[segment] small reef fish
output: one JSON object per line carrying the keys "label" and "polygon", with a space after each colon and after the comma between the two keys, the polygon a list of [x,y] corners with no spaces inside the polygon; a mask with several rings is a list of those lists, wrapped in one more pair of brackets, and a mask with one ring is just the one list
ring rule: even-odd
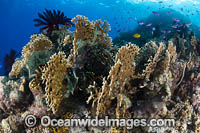
{"label": "small reef fish", "polygon": [[183,25],[184,24],[180,24],[179,27],[182,27]]}
{"label": "small reef fish", "polygon": [[160,32],[165,34],[167,32],[164,30],[160,30],[162,31]]}
{"label": "small reef fish", "polygon": [[144,22],[140,22],[137,24],[141,25],[144,25]]}
{"label": "small reef fish", "polygon": [[167,33],[171,33],[171,30],[168,30]]}
{"label": "small reef fish", "polygon": [[124,26],[123,31],[126,31],[126,28]]}
{"label": "small reef fish", "polygon": [[185,26],[189,26],[193,23],[189,22],[185,24],[187,25]]}
{"label": "small reef fish", "polygon": [[132,18],[133,17],[129,17],[128,20],[131,20]]}
{"label": "small reef fish", "polygon": [[176,22],[180,22],[180,20],[176,18],[172,19]]}
{"label": "small reef fish", "polygon": [[168,14],[172,14],[173,12],[172,11],[168,11],[167,15]]}
{"label": "small reef fish", "polygon": [[177,30],[177,32],[181,32],[181,30]]}
{"label": "small reef fish", "polygon": [[150,23],[145,26],[149,27],[152,26],[152,23]]}
{"label": "small reef fish", "polygon": [[160,14],[154,11],[152,11],[153,14],[159,16]]}
{"label": "small reef fish", "polygon": [[165,40],[166,40],[166,36],[163,36],[162,39]]}
{"label": "small reef fish", "polygon": [[142,36],[140,34],[136,33],[132,36],[135,38],[140,38]]}
{"label": "small reef fish", "polygon": [[176,26],[170,26],[175,29],[178,27]]}
{"label": "small reef fish", "polygon": [[154,31],[157,29],[154,27],[151,29]]}
{"label": "small reef fish", "polygon": [[120,29],[118,30],[117,31],[117,32],[121,32],[121,29]]}
{"label": "small reef fish", "polygon": [[103,3],[99,2],[101,3],[97,3],[102,6],[105,4]]}
{"label": "small reef fish", "polygon": [[134,17],[134,21],[137,21],[137,19],[138,18]]}
{"label": "small reef fish", "polygon": [[172,27],[172,28],[176,29],[178,25],[177,24],[170,27]]}

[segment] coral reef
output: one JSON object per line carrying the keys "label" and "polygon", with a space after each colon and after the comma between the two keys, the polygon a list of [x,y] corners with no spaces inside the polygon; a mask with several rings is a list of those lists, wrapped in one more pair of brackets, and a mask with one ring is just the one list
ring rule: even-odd
{"label": "coral reef", "polygon": [[39,29],[42,30],[40,31],[47,29],[47,33],[51,33],[50,34],[55,30],[59,30],[59,25],[62,25],[70,27],[72,25],[73,25],[70,18],[67,18],[64,14],[64,13],[59,10],[55,11],[57,10],[50,11],[52,10],[45,9],[45,12],[42,13],[44,14],[38,13],[38,17],[39,15],[40,19],[34,19],[35,23],[36,22],[38,23],[34,25],[37,26],[45,26]]}
{"label": "coral reef", "polygon": [[[56,30],[49,35],[42,34],[32,35],[29,43],[23,48],[21,57],[16,59],[8,76],[0,77],[0,128],[4,132],[136,132],[140,133],[153,131],[150,127],[133,127],[133,129],[129,129],[122,127],[93,127],[89,126],[83,127],[42,127],[39,122],[42,116],[47,115],[54,119],[61,118],[79,118],[79,119],[96,117],[103,118],[107,116],[110,118],[144,118],[148,119],[155,118],[159,119],[170,118],[174,118],[176,123],[174,128],[181,133],[191,132],[200,133],[200,64],[199,47],[200,41],[196,39],[192,32],[187,32],[185,36],[177,35],[164,42],[160,41],[150,41],[140,48],[137,44],[129,43],[121,47],[113,46],[111,38],[108,35],[110,28],[109,24],[100,20],[91,22],[85,16],[77,16],[71,20],[75,23],[75,30],[72,34],[68,29]],[[36,115],[37,123],[35,127],[29,128],[25,125],[24,120],[28,114]],[[165,127],[164,132],[172,132],[171,127]]]}

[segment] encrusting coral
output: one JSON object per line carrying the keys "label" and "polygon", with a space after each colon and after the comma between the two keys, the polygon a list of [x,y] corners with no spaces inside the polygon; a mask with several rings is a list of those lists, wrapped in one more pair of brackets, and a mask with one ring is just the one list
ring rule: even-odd
{"label": "encrusting coral", "polygon": [[[113,46],[111,38],[108,35],[110,28],[109,24],[100,20],[91,22],[85,16],[77,16],[71,21],[75,23],[75,30],[72,34],[67,28],[60,28],[48,34],[33,34],[29,43],[23,48],[21,58],[17,58],[8,77],[4,77],[0,78],[0,119],[1,121],[0,128],[5,131],[22,132],[49,132],[54,131],[65,132],[69,131],[90,132],[94,131],[101,132],[107,131],[120,132],[152,132],[151,127],[133,127],[133,129],[110,127],[101,128],[99,127],[81,127],[55,128],[49,127],[45,128],[38,124],[33,128],[29,128],[24,124],[24,120],[27,114],[34,114],[39,122],[43,115],[48,115],[53,118],[64,118],[65,114],[71,114],[69,118],[93,118],[97,116],[100,118],[107,116],[110,118],[145,118],[149,119],[154,118],[160,119],[167,118],[174,118],[176,122],[175,129],[182,133],[189,132],[194,132],[198,133],[200,129],[200,64],[199,41],[192,35],[188,32],[184,38],[178,35],[166,42],[162,42],[150,41],[140,48],[136,44],[128,43],[120,48]],[[164,132],[172,132],[172,128],[165,127]]]}

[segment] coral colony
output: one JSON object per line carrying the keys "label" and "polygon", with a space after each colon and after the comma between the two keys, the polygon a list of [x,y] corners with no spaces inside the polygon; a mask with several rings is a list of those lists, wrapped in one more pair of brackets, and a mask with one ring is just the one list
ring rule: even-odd
{"label": "coral colony", "polygon": [[[16,59],[8,76],[2,76],[0,79],[0,97],[1,125],[0,127],[3,132],[15,132],[19,133],[26,132],[56,132],[60,133],[69,132],[111,132],[115,133],[126,132],[135,132],[139,133],[152,132],[152,129],[148,127],[133,127],[133,129],[128,129],[125,127],[61,127],[42,127],[39,123],[42,116],[47,115],[53,118],[78,118],[85,119],[89,117],[94,118],[97,116],[100,118],[107,116],[110,118],[144,118],[148,119],[153,118],[161,119],[168,118],[175,118],[175,127],[171,128],[165,127],[163,131],[168,132],[176,130],[182,133],[191,132],[200,133],[200,120],[199,116],[200,112],[200,53],[199,49],[200,41],[196,39],[190,31],[184,37],[179,35],[172,38],[167,42],[157,41],[150,41],[140,48],[135,44],[129,43],[119,48],[115,47],[107,33],[111,30],[109,24],[105,21],[98,20],[90,22],[85,16],[77,16],[71,20],[75,26],[75,30],[72,34],[67,28],[59,31],[58,24],[71,24],[70,19],[68,19],[59,11],[54,11],[46,10],[43,15],[38,14],[45,22],[38,19],[34,20],[40,23],[35,26],[48,25],[41,29],[47,29],[51,37],[44,34],[33,34],[30,38],[30,42],[23,48],[21,57]],[[32,114],[37,118],[38,122],[35,127],[30,128],[25,125],[25,118],[28,114]],[[54,24],[57,29],[52,29]]]}

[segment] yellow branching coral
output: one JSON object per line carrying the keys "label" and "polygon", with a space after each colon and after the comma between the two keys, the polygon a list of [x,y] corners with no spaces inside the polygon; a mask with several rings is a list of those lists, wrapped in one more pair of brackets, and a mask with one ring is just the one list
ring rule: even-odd
{"label": "yellow branching coral", "polygon": [[160,45],[153,59],[151,58],[150,57],[149,62],[146,68],[143,72],[143,74],[144,74],[146,79],[149,79],[150,76],[155,69],[157,65],[157,64],[160,60],[161,58],[159,57],[161,57],[163,52],[165,49],[165,45],[162,43],[160,43]]}
{"label": "yellow branching coral", "polygon": [[16,60],[14,64],[12,66],[11,72],[9,73],[9,77],[18,77],[19,76],[21,72],[23,67],[22,68],[22,64],[21,60]]}
{"label": "yellow branching coral", "polygon": [[70,44],[72,43],[72,38],[71,40],[70,35],[67,35],[64,39],[63,43],[65,44],[63,45]]}
{"label": "yellow branching coral", "polygon": [[[119,79],[116,80],[119,82],[121,90],[124,87],[125,83],[125,82],[130,80],[132,75],[134,75],[135,71],[135,58],[138,53],[140,49],[134,44],[129,43],[128,45],[127,43],[127,45],[120,48],[116,56],[116,59],[114,60],[118,61],[118,60],[124,65],[121,65],[120,70],[120,72],[119,70],[119,69],[117,70],[116,68],[115,74],[117,71],[119,71],[118,75],[114,75],[111,73],[110,72],[108,78],[114,78],[114,76],[115,76]],[[110,86],[111,88],[112,90],[114,86]],[[114,82],[116,82],[115,80]]]}
{"label": "yellow branching coral", "polygon": [[101,20],[96,20],[95,24],[96,28],[96,32],[95,30],[96,34],[95,32],[96,41],[101,44],[104,44],[105,47],[109,47],[110,48],[112,44],[112,40],[110,36],[109,38],[107,32],[111,30],[110,26],[106,21],[102,22]]}
{"label": "yellow branching coral", "polygon": [[48,62],[46,67],[44,67],[42,75],[42,79],[46,86],[45,85],[46,99],[48,104],[52,110],[54,114],[57,112],[61,102],[63,98],[67,91],[67,87],[66,86],[63,82],[67,75],[67,69],[71,66],[68,62],[66,56],[64,52],[60,52],[57,54],[52,55],[49,61]]}
{"label": "yellow branching coral", "polygon": [[161,70],[160,73],[162,74],[166,74],[169,69],[170,62],[170,58],[171,56],[168,50],[166,50],[165,57],[161,64],[161,68],[160,66]]}
{"label": "yellow branching coral", "polygon": [[[50,52],[41,53],[41,51],[46,51],[52,46],[52,42],[48,39],[48,37],[42,34],[37,34],[39,35],[33,34],[29,43],[25,46],[24,47],[22,51],[22,55],[21,60],[16,60],[13,66],[10,74],[8,75],[11,77],[18,76],[22,70],[22,69],[25,65],[29,70],[29,74],[30,74],[34,73],[30,70],[32,70],[34,71],[36,66],[34,65],[36,64],[30,64],[30,62],[36,62],[32,60],[36,58],[42,60],[41,57],[37,57],[42,55],[45,59],[49,56]],[[34,55],[34,58],[33,56],[31,61],[29,61],[29,60],[32,55]],[[29,69],[30,65],[32,65],[31,68],[30,67]],[[41,65],[40,63],[39,65]],[[32,69],[33,67],[34,69]]]}
{"label": "yellow branching coral", "polygon": [[[97,103],[96,108],[96,114],[99,115],[106,114],[107,110],[111,106],[111,101],[116,100],[116,105],[112,105],[115,107],[115,114],[116,118],[127,117],[130,115],[127,109],[132,106],[133,101],[131,100],[137,92],[144,90],[149,91],[146,95],[153,94],[157,96],[158,92],[163,92],[165,98],[171,96],[169,84],[169,80],[171,74],[169,69],[170,63],[176,60],[176,48],[170,43],[168,49],[166,49],[165,44],[161,42],[158,47],[155,42],[151,42],[147,44],[143,48],[139,48],[134,44],[129,43],[125,46],[121,47],[115,57],[115,63],[112,67],[107,78],[104,78],[102,87],[100,90],[94,89],[97,94],[91,94],[88,100],[94,99],[93,102],[94,107],[94,102]],[[164,86],[158,90],[155,86],[158,85]]]}
{"label": "yellow branching coral", "polygon": [[171,57],[171,61],[174,63],[177,57],[176,49],[176,45],[175,47],[172,41],[169,41],[168,46],[168,50]]}
{"label": "yellow branching coral", "polygon": [[31,36],[31,39],[29,43],[23,48],[22,53],[22,63],[23,61],[22,65],[26,65],[27,62],[30,57],[34,51],[41,51],[46,50],[50,47],[52,46],[52,42],[44,35],[43,34],[39,34],[37,35],[35,34]]}
{"label": "yellow branching coral", "polygon": [[191,45],[195,48],[193,49],[197,50],[196,47],[197,41],[195,36],[192,36],[191,41]]}
{"label": "yellow branching coral", "polygon": [[38,91],[42,92],[42,86],[41,88],[42,84],[41,86],[42,80],[41,78],[42,74],[42,68],[39,68],[37,71],[36,75],[35,76],[29,83],[29,88],[33,91]]}
{"label": "yellow branching coral", "polygon": [[107,107],[109,107],[110,103],[110,100],[117,98],[116,117],[118,118],[122,116],[123,118],[126,113],[126,110],[130,105],[126,97],[124,90],[125,85],[128,85],[132,75],[134,75],[135,69],[135,64],[134,60],[139,51],[139,48],[134,44],[130,44],[130,43],[125,46],[121,47],[116,56],[116,60],[115,58],[116,63],[115,64],[111,69],[107,78],[109,80],[108,81],[104,79],[102,89],[98,94],[97,97],[93,102],[96,102],[97,100],[97,115],[106,113],[105,112]]}
{"label": "yellow branching coral", "polygon": [[73,47],[74,45],[74,53],[77,53],[77,50],[81,47],[87,45],[92,45],[101,44],[106,47],[111,47],[112,43],[112,41],[110,37],[109,38],[107,32],[110,31],[110,26],[105,21],[103,22],[100,20],[95,21],[97,22],[91,22],[85,17],[79,15],[72,19],[72,22],[74,22],[76,27],[74,34]]}

